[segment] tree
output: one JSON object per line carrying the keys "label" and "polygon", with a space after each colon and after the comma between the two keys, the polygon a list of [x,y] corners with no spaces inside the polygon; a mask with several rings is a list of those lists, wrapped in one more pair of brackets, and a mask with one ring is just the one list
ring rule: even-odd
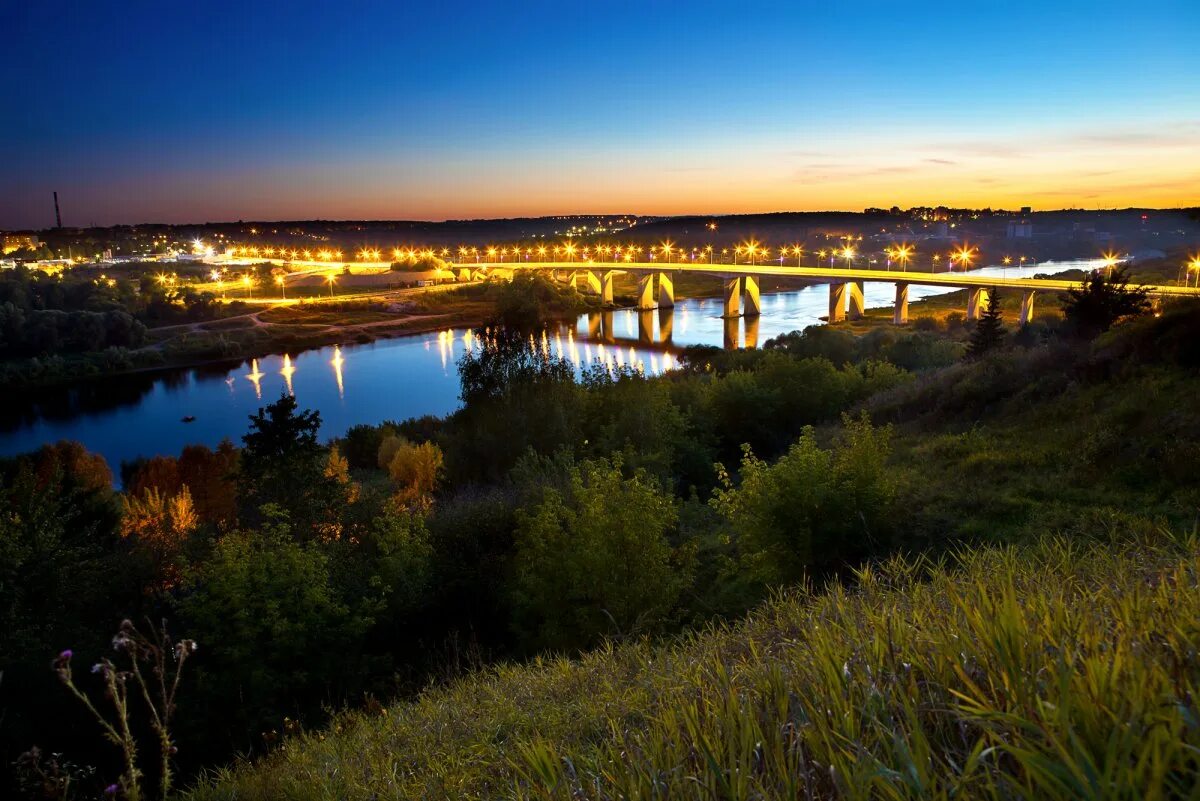
{"label": "tree", "polygon": [[1064,316],[1080,335],[1090,337],[1106,331],[1122,319],[1146,313],[1150,307],[1146,290],[1139,287],[1130,289],[1128,276],[1123,267],[1113,267],[1106,277],[1102,271],[1094,271],[1086,278],[1080,287],[1069,289],[1063,300]]}
{"label": "tree", "polygon": [[999,347],[1004,342],[1005,332],[998,294],[993,288],[988,294],[987,303],[972,332],[968,345],[967,355],[971,358],[978,358]]}
{"label": "tree", "polygon": [[239,486],[243,508],[239,516],[244,522],[261,521],[260,507],[269,504],[286,511],[298,531],[311,532],[315,530],[335,535],[335,520],[345,498],[344,487],[328,470],[327,449],[318,443],[317,434],[321,424],[319,412],[308,410],[298,412],[296,399],[286,395],[250,417],[251,429],[243,438],[244,447],[241,454]]}
{"label": "tree", "polygon": [[442,451],[438,446],[430,442],[415,444],[397,435],[387,435],[381,444],[379,454],[379,466],[387,471],[391,480],[401,486],[396,498],[404,505],[417,508],[426,508],[432,502],[432,496],[442,469],[444,459]]}
{"label": "tree", "polygon": [[528,645],[538,648],[571,649],[585,647],[604,635],[628,635],[647,630],[670,613],[686,581],[667,536],[674,529],[678,515],[671,498],[647,475],[639,470],[630,479],[622,476],[620,460],[600,460],[569,467],[566,490],[547,488],[541,501],[518,512],[514,562],[513,596],[518,625]]}
{"label": "tree", "polygon": [[330,560],[320,542],[297,543],[278,508],[264,508],[265,524],[258,530],[232,532],[218,540],[210,557],[187,573],[179,606],[189,631],[206,646],[207,655],[197,677],[205,708],[213,710],[206,734],[227,725],[229,739],[242,749],[252,747],[259,733],[275,724],[274,716],[284,709],[315,710],[323,703],[359,689],[363,673],[353,659],[380,603],[377,596],[348,597],[332,578]]}
{"label": "tree", "polygon": [[547,456],[564,447],[574,448],[583,438],[580,424],[582,393],[570,363],[534,349],[527,338],[501,329],[478,353],[467,353],[460,361],[459,370],[464,408],[455,414],[441,443],[445,450],[447,472],[452,481],[500,480],[520,457],[530,449]]}
{"label": "tree", "polygon": [[193,504],[190,492],[185,484],[177,494],[167,495],[152,487],[137,495],[126,494],[122,496],[122,509],[121,534],[134,542],[136,549],[147,556],[151,565],[156,590],[168,590],[178,582],[180,559],[188,538],[201,522]]}

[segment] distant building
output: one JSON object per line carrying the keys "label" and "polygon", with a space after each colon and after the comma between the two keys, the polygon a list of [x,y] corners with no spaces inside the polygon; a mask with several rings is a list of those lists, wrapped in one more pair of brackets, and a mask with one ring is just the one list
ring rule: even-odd
{"label": "distant building", "polygon": [[1008,239],[1032,239],[1033,235],[1033,225],[1027,221],[1010,221],[1007,225],[1007,231],[1006,235]]}
{"label": "distant building", "polygon": [[37,249],[40,245],[40,241],[37,236],[28,234],[5,234],[3,237],[2,254],[7,254],[24,249]]}
{"label": "distant building", "polygon": [[1019,212],[1023,215],[1030,215],[1032,212],[1032,208],[1029,206],[1022,206]]}

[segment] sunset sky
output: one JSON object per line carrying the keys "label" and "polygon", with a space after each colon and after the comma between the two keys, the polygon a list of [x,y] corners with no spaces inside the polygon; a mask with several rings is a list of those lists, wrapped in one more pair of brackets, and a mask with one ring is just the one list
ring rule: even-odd
{"label": "sunset sky", "polygon": [[1200,2],[716,3],[317,3],[9,2],[0,2],[4,115],[0,127],[0,229],[53,225],[52,190],[60,192],[65,225],[253,219],[380,218],[424,219],[613,212],[656,214],[835,209],[927,204],[1059,207],[1200,205]]}

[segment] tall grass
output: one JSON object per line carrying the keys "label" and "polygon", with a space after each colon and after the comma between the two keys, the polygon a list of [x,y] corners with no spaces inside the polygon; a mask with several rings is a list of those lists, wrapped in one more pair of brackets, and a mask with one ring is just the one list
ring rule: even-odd
{"label": "tall grass", "polygon": [[941,563],[898,558],[862,570],[852,585],[781,595],[735,626],[711,628],[662,647],[644,643],[600,650],[577,660],[556,659],[493,669],[375,715],[344,716],[332,731],[302,735],[259,764],[224,771],[187,795],[192,799],[463,799],[1104,798],[1194,797],[1200,790],[1200,717],[1196,697],[1200,668],[1200,542],[1153,532],[1095,541],[1044,538],[1030,545],[963,550]]}

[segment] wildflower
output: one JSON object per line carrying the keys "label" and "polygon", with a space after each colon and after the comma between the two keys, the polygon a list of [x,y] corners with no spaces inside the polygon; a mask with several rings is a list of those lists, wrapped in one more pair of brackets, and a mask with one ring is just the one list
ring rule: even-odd
{"label": "wildflower", "polygon": [[65,649],[59,653],[57,657],[52,662],[51,666],[53,670],[57,672],[64,678],[70,673],[70,662],[73,656],[73,652],[69,649]]}

